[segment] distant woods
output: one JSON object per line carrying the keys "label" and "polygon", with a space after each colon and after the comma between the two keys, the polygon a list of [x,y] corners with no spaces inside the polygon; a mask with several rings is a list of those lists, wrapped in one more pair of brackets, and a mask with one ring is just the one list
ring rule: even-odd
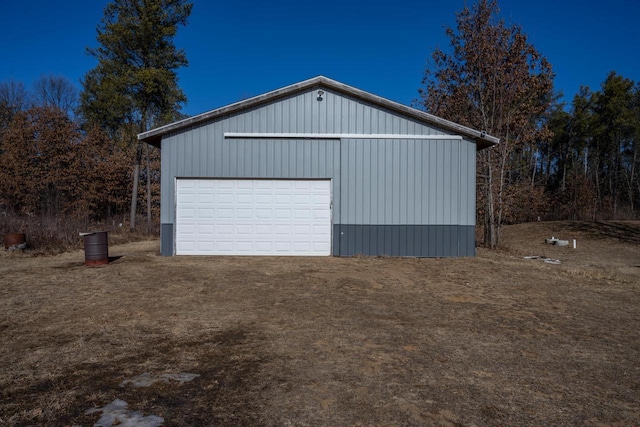
{"label": "distant woods", "polygon": [[500,145],[480,152],[477,157],[477,224],[487,247],[499,246],[501,225],[543,219],[593,220],[598,219],[636,219],[640,206],[640,85],[613,72],[607,76],[600,90],[595,93],[584,87],[569,106],[558,103],[559,96],[553,89],[554,74],[550,63],[531,43],[521,27],[507,24],[500,19],[497,0],[480,0],[471,7],[466,7],[456,15],[456,27],[445,30],[451,45],[448,50],[435,50],[426,69],[417,106],[431,113],[500,138]]}
{"label": "distant woods", "polygon": [[9,81],[0,83],[0,212],[4,218],[35,218],[42,217],[72,220],[84,224],[120,217],[127,213],[130,187],[131,149],[113,140],[97,126],[82,127],[80,119],[75,115],[79,100],[77,88],[62,76],[44,76],[35,82],[30,90],[21,82]]}
{"label": "distant woods", "polygon": [[114,0],[105,6],[103,18],[97,27],[97,47],[87,48],[87,53],[96,59],[97,65],[85,74],[79,90],[64,77],[44,76],[27,89],[22,82],[10,81],[0,82],[0,212],[4,219],[1,232],[16,232],[40,217],[40,224],[67,222],[81,226],[98,222],[118,223],[135,232],[137,216],[143,215],[147,218],[143,229],[148,233],[157,230],[159,215],[159,189],[160,175],[159,150],[137,141],[137,134],[183,117],[180,110],[187,98],[178,85],[176,69],[187,65],[186,53],[173,44],[178,27],[185,26],[193,5],[183,0]]}
{"label": "distant woods", "polygon": [[600,89],[594,92],[583,86],[566,110],[564,105],[554,105],[549,114],[547,122],[553,136],[547,141],[541,141],[537,148],[539,179],[543,185],[549,198],[549,216],[553,218],[582,219],[638,219],[640,207],[640,84],[615,73],[611,72],[601,85]]}

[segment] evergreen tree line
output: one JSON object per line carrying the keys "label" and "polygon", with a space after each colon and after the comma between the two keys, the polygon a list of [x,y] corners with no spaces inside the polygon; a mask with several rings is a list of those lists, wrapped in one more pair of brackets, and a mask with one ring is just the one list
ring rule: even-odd
{"label": "evergreen tree line", "polygon": [[593,92],[585,87],[575,96],[567,112],[560,105],[552,110],[548,125],[553,134],[549,142],[540,144],[538,168],[550,199],[549,218],[583,220],[608,219],[637,219],[640,203],[640,84],[611,71],[602,84],[600,90]]}

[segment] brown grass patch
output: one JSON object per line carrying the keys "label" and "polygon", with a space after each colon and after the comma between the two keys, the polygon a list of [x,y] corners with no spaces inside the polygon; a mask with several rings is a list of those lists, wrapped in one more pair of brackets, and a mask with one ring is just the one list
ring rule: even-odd
{"label": "brown grass patch", "polygon": [[[0,425],[92,425],[100,415],[83,413],[91,407],[102,407],[117,398],[127,401],[130,409],[164,417],[166,425],[542,425],[635,425],[640,417],[640,338],[640,249],[634,240],[606,235],[596,237],[571,223],[535,223],[506,228],[503,251],[480,250],[476,259],[162,257],[158,257],[158,241],[110,245],[110,254],[119,258],[105,267],[85,268],[82,250],[49,257],[0,256],[0,419]],[[158,383],[148,388],[120,387],[120,383],[145,372],[158,374],[188,371],[201,376],[186,384]],[[578,249],[551,247],[542,242],[550,235],[570,239],[578,236]],[[561,259],[562,265],[550,265],[521,257],[536,254]],[[624,225],[640,230],[638,222]]]}

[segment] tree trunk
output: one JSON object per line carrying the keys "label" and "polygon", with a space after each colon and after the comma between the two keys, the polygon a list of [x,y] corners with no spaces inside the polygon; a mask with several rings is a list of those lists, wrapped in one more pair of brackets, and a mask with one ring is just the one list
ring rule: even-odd
{"label": "tree trunk", "polygon": [[130,230],[135,232],[136,224],[136,216],[137,202],[139,179],[140,172],[141,154],[142,156],[141,147],[141,143],[137,141],[136,157],[134,166],[133,177],[133,184],[131,201],[130,218]]}
{"label": "tree trunk", "polygon": [[584,173],[585,179],[588,175],[588,158],[589,146],[585,147],[584,158]]}
{"label": "tree trunk", "polygon": [[538,167],[537,166],[536,155],[538,151],[532,149],[531,161],[533,165],[532,169],[530,166],[531,172],[531,187],[535,189],[535,183],[537,172]]}
{"label": "tree trunk", "polygon": [[[499,158],[497,159],[500,168],[499,172],[498,191],[496,203],[497,203],[497,215],[494,215],[495,224],[494,227],[494,236],[491,248],[496,249],[500,242],[501,228],[505,214],[506,203],[505,198],[505,190],[507,183],[507,173],[511,174],[511,170],[507,170],[507,163],[509,156],[509,132],[507,132],[504,139],[500,144]],[[508,182],[512,182],[511,176]]]}
{"label": "tree trunk", "polygon": [[491,156],[490,148],[486,152],[486,159],[485,163],[487,168],[486,183],[485,187],[486,197],[485,220],[485,246],[491,248],[495,248],[497,244],[496,240],[495,217],[495,211],[493,193],[493,180]]}
{"label": "tree trunk", "polygon": [[149,149],[148,144],[145,144],[146,168],[146,181],[147,203],[147,234],[151,233],[152,216],[151,209],[152,204],[151,197],[151,187],[150,166]]}
{"label": "tree trunk", "polygon": [[566,190],[566,183],[567,169],[568,157],[568,153],[567,151],[564,155],[563,168],[562,177],[561,192],[564,196],[564,194]]}

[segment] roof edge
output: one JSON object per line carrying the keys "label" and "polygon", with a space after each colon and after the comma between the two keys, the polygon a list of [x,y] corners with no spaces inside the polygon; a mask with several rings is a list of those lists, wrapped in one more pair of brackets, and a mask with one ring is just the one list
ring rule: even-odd
{"label": "roof edge", "polygon": [[478,131],[399,103],[356,88],[321,75],[256,96],[243,100],[178,121],[138,134],[138,140],[148,143],[155,146],[160,146],[161,138],[164,134],[244,109],[252,107],[315,86],[322,85],[337,91],[342,92],[413,118],[430,123],[446,130],[453,131],[476,141],[479,150],[490,147],[500,142],[499,138],[493,137],[482,131]]}

